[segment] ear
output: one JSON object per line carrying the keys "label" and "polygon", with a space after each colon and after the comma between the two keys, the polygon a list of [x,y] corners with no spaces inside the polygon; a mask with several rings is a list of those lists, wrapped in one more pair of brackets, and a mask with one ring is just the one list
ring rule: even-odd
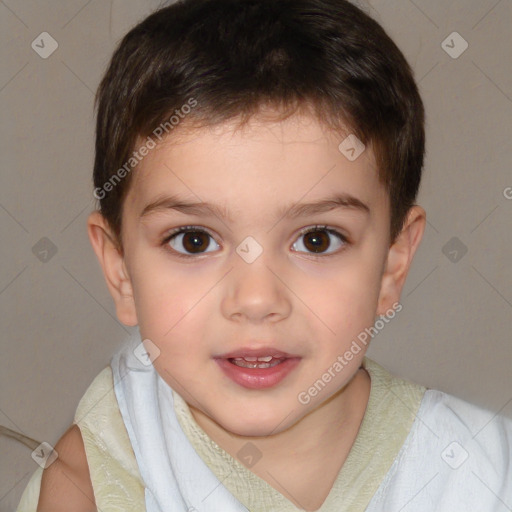
{"label": "ear", "polygon": [[138,322],[136,314],[132,285],[126,267],[122,250],[119,246],[106,220],[99,211],[94,211],[89,215],[87,223],[87,228],[90,241],[102,268],[108,288],[114,300],[116,307],[117,316],[120,322],[128,326],[135,326]]}
{"label": "ear", "polygon": [[390,247],[382,277],[381,284],[381,288],[378,302],[377,315],[383,315],[392,307],[394,303],[399,302],[402,290],[414,255],[421,241],[424,232],[426,221],[426,215],[424,209],[419,206],[413,206],[409,211],[403,228],[396,240]]}

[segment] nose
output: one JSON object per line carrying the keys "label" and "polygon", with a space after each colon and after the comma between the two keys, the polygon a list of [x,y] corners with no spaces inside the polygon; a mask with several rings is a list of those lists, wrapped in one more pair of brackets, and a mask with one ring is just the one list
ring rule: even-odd
{"label": "nose", "polygon": [[286,284],[286,279],[283,272],[264,251],[254,262],[248,263],[238,256],[234,255],[234,267],[227,277],[225,292],[221,305],[223,315],[229,320],[239,322],[246,321],[255,323],[270,322],[277,322],[289,316],[291,310],[290,291]]}

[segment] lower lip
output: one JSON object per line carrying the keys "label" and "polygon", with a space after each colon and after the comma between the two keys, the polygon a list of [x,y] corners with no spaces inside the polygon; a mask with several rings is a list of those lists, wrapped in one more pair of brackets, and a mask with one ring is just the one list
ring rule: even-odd
{"label": "lower lip", "polygon": [[274,386],[283,380],[300,362],[300,358],[289,358],[274,366],[267,368],[250,368],[240,367],[232,363],[227,359],[223,359],[217,358],[216,361],[227,376],[236,383],[246,388],[253,389],[264,389]]}

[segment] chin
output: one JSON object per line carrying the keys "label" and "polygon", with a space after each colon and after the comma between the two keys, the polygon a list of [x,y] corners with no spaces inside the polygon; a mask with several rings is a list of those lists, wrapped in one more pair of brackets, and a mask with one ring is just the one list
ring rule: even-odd
{"label": "chin", "polygon": [[[271,435],[275,435],[290,427],[290,417],[286,417],[286,423],[282,422],[285,416],[274,414],[267,417],[256,414],[252,417],[242,413],[234,418],[228,416],[225,421],[219,423],[222,428],[236,435],[247,437],[265,437]],[[232,414],[232,411],[227,414]]]}
{"label": "chin", "polygon": [[277,432],[273,432],[275,426],[258,424],[251,424],[247,423],[243,425],[238,425],[223,427],[224,428],[233,434],[244,437],[266,437],[271,434],[275,434]]}

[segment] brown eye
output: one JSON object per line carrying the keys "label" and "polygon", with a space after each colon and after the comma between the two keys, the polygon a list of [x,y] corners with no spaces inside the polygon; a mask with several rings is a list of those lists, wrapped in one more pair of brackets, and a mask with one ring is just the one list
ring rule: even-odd
{"label": "brown eye", "polygon": [[201,252],[208,247],[209,243],[210,242],[206,239],[210,237],[207,234],[198,232],[188,232],[183,234],[183,240],[182,238],[183,247],[189,252]]}
{"label": "brown eye", "polygon": [[[213,239],[206,231],[198,229],[181,228],[181,229],[170,236],[167,240],[168,245],[172,247],[177,252],[183,255],[201,254],[205,252],[212,252],[207,250],[210,246]],[[181,246],[185,250],[181,251]]]}
{"label": "brown eye", "polygon": [[[303,239],[302,245],[306,251],[315,254],[330,254],[345,245],[347,239],[342,235],[334,230],[319,226],[320,227],[309,228],[308,230],[302,231],[298,240],[297,244],[301,245],[299,242]],[[334,239],[334,250],[326,252],[333,244],[332,239]],[[293,249],[297,251],[302,252],[302,249]]]}
{"label": "brown eye", "polygon": [[311,251],[316,253],[323,252],[329,248],[330,244],[330,240],[328,236],[325,231],[313,231],[307,233],[304,237],[304,244],[307,249]]}

